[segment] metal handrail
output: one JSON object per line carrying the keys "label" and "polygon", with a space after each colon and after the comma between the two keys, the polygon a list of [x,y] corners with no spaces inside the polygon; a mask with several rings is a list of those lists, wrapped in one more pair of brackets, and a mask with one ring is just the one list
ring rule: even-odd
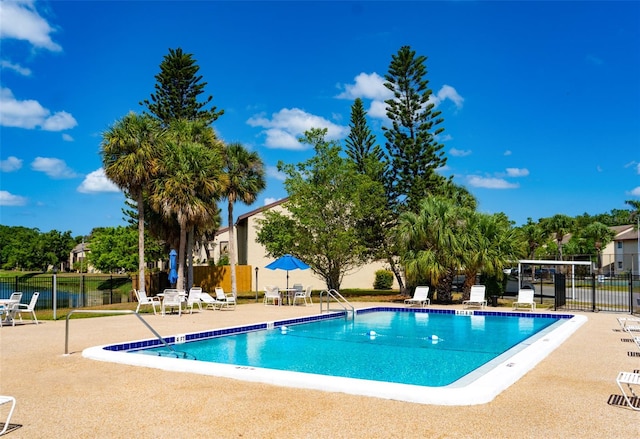
{"label": "metal handrail", "polygon": [[331,311],[330,310],[330,299],[333,298],[345,311],[348,315],[350,311],[353,319],[355,316],[355,307],[348,302],[337,290],[333,289],[321,291],[319,298],[320,302],[320,312],[323,313],[323,296],[326,292],[327,304],[327,312]]}
{"label": "metal handrail", "polygon": [[131,310],[92,310],[74,309],[69,312],[66,317],[65,336],[65,354],[63,355],[68,355],[69,324],[69,320],[71,315],[77,312],[80,313],[111,314],[135,314],[138,318],[156,337],[167,348],[172,351],[178,356],[178,355],[174,348],[166,342],[162,336],[154,329],[141,317],[139,313]]}

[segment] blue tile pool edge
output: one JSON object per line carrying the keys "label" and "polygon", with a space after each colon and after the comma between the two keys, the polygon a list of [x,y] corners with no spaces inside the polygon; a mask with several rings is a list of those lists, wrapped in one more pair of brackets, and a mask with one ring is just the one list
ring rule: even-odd
{"label": "blue tile pool edge", "polygon": [[[158,346],[162,344],[157,338],[87,348],[82,352],[83,357],[103,361],[175,371],[201,374],[292,387],[344,393],[425,404],[448,405],[471,405],[488,403],[500,393],[518,380],[559,346],[588,319],[582,315],[474,310],[465,310],[464,315],[488,315],[549,318],[565,320],[563,324],[556,326],[508,357],[492,363],[492,368],[473,380],[463,379],[446,387],[429,387],[277,370],[145,355],[131,355],[128,351]],[[190,341],[273,328],[328,319],[345,318],[345,313],[339,312],[220,329],[163,337],[171,345],[179,336],[182,340]],[[357,314],[384,311],[447,314],[458,314],[461,310],[446,310],[419,308],[372,307],[358,310]]]}

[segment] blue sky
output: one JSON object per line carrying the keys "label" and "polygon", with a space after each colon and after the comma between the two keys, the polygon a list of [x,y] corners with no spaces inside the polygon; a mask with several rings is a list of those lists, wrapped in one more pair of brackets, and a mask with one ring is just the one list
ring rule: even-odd
{"label": "blue sky", "polygon": [[267,187],[253,206],[237,205],[236,215],[287,196],[276,167],[279,160],[298,164],[312,154],[295,140],[310,127],[327,127],[332,139],[343,140],[348,133],[350,108],[355,98],[362,97],[379,144],[385,145],[380,127],[386,123],[383,101],[388,97],[382,84],[392,56],[403,44],[428,57],[426,64],[435,102],[445,119],[441,139],[449,161],[442,174],[467,187],[478,199],[480,212],[505,212],[517,225],[561,212],[573,216],[629,208],[623,201],[640,197],[640,1],[496,2],[447,1],[439,2],[183,1],[0,1],[0,224],[87,234],[95,227],[122,225],[123,194],[104,178],[99,151],[102,132],[129,111],[143,112],[139,102],[153,94],[159,65],[170,48],[181,48],[195,57],[214,104],[226,112],[213,126],[226,142],[240,142],[259,153],[268,169]]}

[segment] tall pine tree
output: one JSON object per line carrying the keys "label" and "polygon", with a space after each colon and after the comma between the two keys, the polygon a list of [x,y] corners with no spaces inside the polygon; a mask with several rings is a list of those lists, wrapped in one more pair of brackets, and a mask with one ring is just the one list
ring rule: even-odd
{"label": "tall pine tree", "polygon": [[200,119],[209,125],[225,112],[223,110],[217,111],[215,105],[209,109],[203,108],[212,101],[214,97],[210,96],[202,102],[198,102],[198,97],[202,94],[207,83],[202,81],[202,76],[197,76],[199,68],[191,54],[184,53],[180,47],[176,49],[169,49],[169,53],[160,64],[160,73],[155,76],[157,82],[155,86],[156,93],[150,95],[150,100],[146,99],[139,104],[147,107],[148,111],[166,126],[173,120],[180,119],[192,120]]}
{"label": "tall pine tree", "polygon": [[357,97],[351,108],[350,132],[345,140],[346,146],[346,154],[354,163],[359,173],[366,174],[375,181],[381,181],[385,165],[385,156],[384,152],[380,146],[376,144],[376,139],[367,124],[366,115],[367,113],[364,108],[362,99]]}
{"label": "tall pine tree", "polygon": [[384,101],[387,105],[387,115],[392,123],[392,127],[384,127],[387,151],[390,157],[390,166],[387,180],[388,190],[393,201],[409,211],[417,212],[422,199],[428,195],[438,192],[439,188],[446,180],[435,171],[446,164],[442,143],[438,143],[436,137],[445,129],[437,126],[443,122],[440,111],[434,111],[434,104],[431,100],[432,92],[428,87],[428,81],[425,77],[427,73],[425,56],[419,56],[408,46],[403,46],[392,58],[386,78],[385,86],[393,93],[394,98]]}

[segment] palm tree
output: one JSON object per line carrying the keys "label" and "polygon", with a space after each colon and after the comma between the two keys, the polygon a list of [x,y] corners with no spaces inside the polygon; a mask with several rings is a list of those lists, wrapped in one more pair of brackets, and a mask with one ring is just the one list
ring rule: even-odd
{"label": "palm tree", "polygon": [[524,240],[526,240],[528,247],[528,255],[529,259],[535,259],[535,253],[536,249],[545,243],[547,239],[547,231],[542,227],[538,224],[534,223],[532,219],[528,217],[527,222],[528,223],[519,228],[520,233]]}
{"label": "palm tree", "polygon": [[144,230],[145,217],[144,204],[144,196],[145,192],[159,170],[159,150],[158,145],[163,135],[158,123],[152,117],[131,112],[112,126],[102,135],[101,150],[103,165],[106,176],[119,187],[129,193],[132,198],[136,200],[138,215],[138,249],[139,271],[139,289],[145,291],[145,263]]}
{"label": "palm tree", "polygon": [[200,135],[211,128],[206,126],[200,121],[188,121],[180,120],[172,123],[163,149],[161,173],[154,183],[151,200],[156,209],[167,217],[176,216],[180,229],[178,256],[178,288],[185,289],[185,275],[184,268],[187,236],[187,232],[197,224],[205,224],[215,220],[218,214],[217,203],[222,189],[226,185],[223,173],[223,160],[219,150],[202,143]]}
{"label": "palm tree", "polygon": [[518,236],[518,232],[514,229],[506,216],[502,213],[490,215],[467,210],[464,221],[465,231],[464,235],[466,239],[462,240],[463,246],[461,255],[466,275],[463,294],[463,300],[468,300],[471,287],[474,284],[477,272],[481,272],[485,275],[499,279],[503,276],[503,270],[505,266],[518,259],[526,253],[525,244]]}
{"label": "palm tree", "polygon": [[415,285],[424,280],[437,287],[438,299],[447,302],[451,302],[451,286],[455,272],[455,268],[461,265],[461,238],[464,234],[461,225],[460,209],[455,203],[448,199],[437,197],[429,197],[421,201],[419,213],[407,212],[400,215],[398,231],[398,241],[403,249],[401,258],[408,282]]}
{"label": "palm tree", "polygon": [[262,161],[256,152],[251,152],[244,148],[244,146],[238,143],[231,143],[226,150],[224,171],[228,181],[223,193],[228,202],[229,248],[229,259],[231,271],[232,292],[235,298],[237,294],[236,273],[236,256],[234,230],[233,206],[237,201],[241,201],[246,204],[251,204],[255,201],[257,196],[266,186],[265,177],[264,166]]}
{"label": "palm tree", "polygon": [[596,249],[598,259],[597,264],[598,274],[602,267],[602,259],[601,254],[602,248],[612,241],[615,235],[614,231],[604,224],[596,221],[588,225],[582,232],[582,236],[592,241]]}
{"label": "palm tree", "polygon": [[545,219],[544,226],[550,233],[554,234],[558,246],[559,254],[559,260],[562,261],[563,259],[562,248],[562,242],[564,235],[571,231],[574,222],[573,218],[563,214],[557,214],[552,217]]}

